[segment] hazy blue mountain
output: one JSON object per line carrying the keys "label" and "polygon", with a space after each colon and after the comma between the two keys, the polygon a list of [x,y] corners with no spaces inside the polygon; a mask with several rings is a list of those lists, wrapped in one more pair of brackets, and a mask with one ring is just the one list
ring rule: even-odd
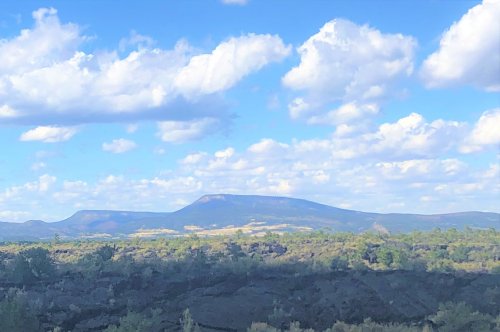
{"label": "hazy blue mountain", "polygon": [[333,207],[305,200],[284,197],[227,195],[205,195],[195,202],[178,211],[174,212],[170,217],[172,221],[172,226],[177,228],[181,225],[189,224],[203,227],[214,225],[221,227],[232,225],[243,225],[250,222],[265,222],[270,224],[281,223],[286,223],[301,226],[308,226],[313,228],[332,227],[338,230],[350,230],[357,231],[356,227],[360,227],[374,218],[376,214],[357,212]]}
{"label": "hazy blue mountain", "polygon": [[31,220],[23,223],[0,222],[0,240],[9,240],[13,241],[24,240],[34,240],[53,237],[56,232],[57,234],[57,228],[51,223],[46,223],[42,221],[38,220]]}
{"label": "hazy blue mountain", "polygon": [[281,197],[228,195],[206,195],[187,207],[173,213],[167,218],[171,220],[169,225],[177,229],[181,225],[191,224],[204,227],[215,224],[219,227],[231,225],[240,225],[254,221],[261,221],[269,223],[287,223],[299,226],[308,226],[316,229],[326,227],[339,231],[364,231],[373,228],[375,223],[392,231],[428,230],[436,227],[447,228],[462,228],[466,226],[485,228],[493,227],[500,228],[500,213],[468,212],[428,215],[406,214],[381,214],[342,209],[305,200]]}
{"label": "hazy blue mountain", "polygon": [[124,228],[133,221],[153,218],[163,218],[169,215],[170,213],[137,212],[127,211],[90,210],[83,210],[77,212],[69,218],[56,223],[59,230],[64,233],[72,233],[76,232],[83,233],[106,233],[129,232]]}
{"label": "hazy blue mountain", "polygon": [[[50,239],[57,233],[64,237],[75,238],[85,236],[127,236],[134,233],[157,229],[169,230],[185,233],[187,229],[217,230],[232,227],[240,227],[250,224],[264,226],[280,225],[285,230],[291,230],[295,227],[308,227],[312,229],[328,228],[334,231],[343,231],[360,232],[370,230],[400,232],[415,230],[428,230],[438,227],[443,228],[462,228],[466,226],[481,228],[500,228],[500,213],[468,212],[428,215],[406,214],[385,214],[371,213],[342,209],[301,199],[281,197],[242,195],[206,195],[189,205],[175,212],[167,213],[91,210],[80,211],[68,218],[59,222],[47,223],[38,220],[21,223],[0,222],[0,240],[19,240]],[[283,227],[284,223],[291,227]]]}

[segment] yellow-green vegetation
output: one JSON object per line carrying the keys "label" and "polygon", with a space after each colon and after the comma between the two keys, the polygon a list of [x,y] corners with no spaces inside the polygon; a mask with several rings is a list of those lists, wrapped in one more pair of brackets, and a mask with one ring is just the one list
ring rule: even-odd
{"label": "yellow-green vegetation", "polygon": [[264,236],[268,232],[283,234],[287,231],[304,232],[311,232],[313,228],[297,226],[289,224],[285,224],[267,225],[263,222],[253,222],[242,226],[227,226],[222,228],[218,228],[202,229],[204,228],[193,226],[197,228],[189,227],[184,229],[191,231],[193,235],[194,234],[198,236],[229,236],[239,234],[249,235],[256,236]]}
{"label": "yellow-green vegetation", "polygon": [[[227,228],[227,235],[221,235],[218,229],[214,232],[197,229],[188,237],[161,237],[157,235],[172,235],[176,232],[168,229],[148,230],[140,230],[145,234],[157,236],[152,239],[136,238],[132,240],[89,240],[65,242],[16,242],[0,244],[0,254],[14,254],[33,248],[46,248],[56,263],[67,263],[76,262],[86,255],[105,245],[112,245],[115,249],[115,260],[125,255],[133,259],[144,260],[153,255],[156,259],[173,260],[187,257],[198,251],[205,253],[208,257],[225,253],[227,243],[233,243],[252,257],[259,256],[261,262],[275,264],[290,262],[302,262],[331,269],[331,262],[352,268],[364,266],[372,270],[392,270],[396,269],[438,271],[500,272],[500,232],[493,229],[458,231],[454,229],[443,231],[437,229],[431,232],[417,232],[389,235],[378,233],[333,233],[328,231],[283,233],[266,231],[255,236],[246,236],[244,227]],[[258,253],[268,248],[268,255]],[[273,246],[278,251],[273,253]],[[251,225],[255,229],[259,225]]]}
{"label": "yellow-green vegetation", "polygon": [[184,226],[184,230],[190,232],[186,235],[174,230],[164,228],[144,229],[140,229],[136,232],[129,235],[132,238],[156,238],[160,236],[169,235],[185,236],[194,235],[205,237],[210,236],[229,236],[237,234],[242,234],[256,236],[263,236],[268,232],[272,232],[280,234],[284,234],[286,231],[305,232],[311,232],[313,228],[287,224],[265,225],[265,222],[254,222],[241,226],[237,226],[231,225],[220,228],[214,227],[206,229],[202,227],[190,225]]}
{"label": "yellow-green vegetation", "polygon": [[137,232],[130,234],[129,237],[147,238],[156,237],[164,235],[171,235],[178,234],[178,232],[174,230],[163,228],[158,228],[154,229],[141,229],[137,230]]}

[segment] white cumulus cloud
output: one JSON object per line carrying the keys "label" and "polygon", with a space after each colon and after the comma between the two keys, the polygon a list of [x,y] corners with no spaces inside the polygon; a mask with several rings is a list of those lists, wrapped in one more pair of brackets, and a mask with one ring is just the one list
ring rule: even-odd
{"label": "white cumulus cloud", "polygon": [[[190,153],[178,161],[178,166],[151,178],[130,179],[122,175],[110,175],[94,182],[71,179],[58,180],[53,176],[46,174],[24,184],[12,186],[0,191],[0,211],[29,211],[22,219],[41,218],[47,215],[46,206],[55,206],[58,212],[50,212],[52,216],[65,217],[78,209],[116,209],[167,211],[179,207],[175,202],[189,202],[206,193],[219,193],[277,195],[293,196],[360,210],[380,212],[419,212],[432,213],[471,210],[483,210],[498,211],[498,199],[500,184],[497,180],[500,173],[498,162],[483,168],[461,159],[457,151],[464,139],[472,136],[477,144],[494,145],[499,140],[496,134],[498,110],[491,110],[484,113],[472,128],[463,123],[438,119],[430,122],[417,113],[413,113],[396,121],[383,124],[357,136],[333,135],[322,138],[281,142],[267,138],[250,144],[246,149],[237,149],[230,146],[213,152],[201,151]],[[116,144],[117,149],[125,149],[126,144]]]}
{"label": "white cumulus cloud", "polygon": [[18,113],[8,105],[4,105],[0,106],[0,119],[3,118],[12,118],[17,117]]}
{"label": "white cumulus cloud", "polygon": [[483,3],[471,8],[459,21],[454,23],[442,36],[438,50],[430,55],[425,61],[421,70],[422,77],[428,87],[441,87],[459,84],[469,84],[490,91],[500,91],[500,26],[499,22],[500,12],[500,0],[484,0]]}
{"label": "white cumulus cloud", "polygon": [[356,135],[350,135],[353,128],[340,126],[330,139],[314,139],[295,142],[293,148],[301,153],[303,158],[308,159],[319,153],[331,155],[334,160],[376,159],[391,160],[398,160],[412,158],[426,158],[435,157],[457,148],[466,133],[466,124],[454,121],[447,121],[440,119],[429,122],[421,115],[417,113],[412,113],[394,122],[384,123],[377,127],[370,130],[366,129]]}
{"label": "white cumulus cloud", "polygon": [[446,121],[440,119],[428,122],[419,113],[413,113],[393,123],[387,123],[380,125],[376,132],[364,134],[357,137],[337,140],[341,143],[343,150],[352,150],[364,155],[378,155],[385,159],[389,156],[406,158],[410,156],[437,156],[455,147],[460,138],[463,137],[465,125],[466,124],[454,121]]}
{"label": "white cumulus cloud", "polygon": [[377,114],[379,110],[379,106],[375,103],[369,104],[363,104],[359,105],[353,102],[342,104],[339,108],[329,111],[324,114],[315,115],[310,117],[307,121],[307,123],[312,124],[327,124],[335,126],[344,124],[348,123],[352,123],[356,120],[362,119],[365,115],[373,115]]}
{"label": "white cumulus cloud", "polygon": [[30,28],[22,30],[17,36],[0,39],[0,117],[3,123],[16,123],[36,125],[59,124],[76,124],[90,122],[110,122],[118,119],[122,122],[134,123],[146,119],[172,121],[203,121],[207,117],[216,118],[227,124],[231,118],[222,94],[234,86],[245,77],[271,63],[280,61],[290,54],[290,49],[278,36],[251,34],[228,38],[213,49],[203,52],[189,45],[186,40],[181,40],[171,49],[155,48],[152,39],[134,32],[130,38],[122,42],[122,53],[117,50],[94,52],[84,45],[88,39],[77,24],[61,22],[55,9],[39,9],[33,13],[34,25]]}
{"label": "white cumulus cloud", "polygon": [[158,135],[162,141],[172,143],[180,143],[199,139],[218,130],[222,127],[222,123],[219,119],[213,118],[203,118],[189,121],[164,121],[158,122]]}
{"label": "white cumulus cloud", "polygon": [[413,55],[417,43],[414,38],[400,34],[386,34],[366,25],[360,26],[345,19],[335,19],[325,24],[318,33],[312,36],[297,49],[301,59],[300,64],[289,71],[282,79],[284,85],[293,90],[304,93],[293,100],[289,107],[292,118],[302,118],[311,119],[312,123],[324,122],[329,124],[350,121],[354,117],[337,115],[335,111],[328,112],[329,107],[341,110],[356,105],[356,118],[364,112],[371,113],[377,108],[377,103],[391,94],[390,90],[398,80],[410,75],[413,70]]}
{"label": "white cumulus cloud", "polygon": [[500,148],[500,107],[483,113],[468,136],[465,139],[461,148],[461,151],[465,153],[480,151],[488,147],[495,147]]}
{"label": "white cumulus cloud", "polygon": [[102,146],[103,151],[118,154],[127,152],[136,148],[137,144],[133,141],[121,138],[119,139],[115,139],[111,141],[113,142],[107,143],[103,143]]}
{"label": "white cumulus cloud", "polygon": [[237,38],[232,38],[220,44],[214,49],[212,53],[195,56],[190,59],[189,64],[182,69],[176,78],[175,82],[175,86],[184,93],[188,95],[193,94],[208,94],[228,89],[245,76],[252,72],[257,71],[270,62],[276,62],[281,60],[289,55],[291,50],[289,46],[285,45],[279,36],[250,34]]}
{"label": "white cumulus cloud", "polygon": [[46,126],[40,126],[23,133],[20,137],[20,141],[41,141],[47,143],[54,143],[66,141],[72,138],[79,130],[75,127],[68,127]]}

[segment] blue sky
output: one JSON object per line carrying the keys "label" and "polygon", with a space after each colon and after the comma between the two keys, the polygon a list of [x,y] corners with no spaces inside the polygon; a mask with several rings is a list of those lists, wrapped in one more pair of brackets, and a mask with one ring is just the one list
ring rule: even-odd
{"label": "blue sky", "polygon": [[208,193],[260,194],[299,197],[350,209],[380,212],[442,213],[467,210],[500,211],[500,28],[496,21],[500,14],[500,1],[333,1],[209,0],[205,1],[89,1],[3,1],[0,8],[0,220],[17,222],[30,219],[59,220],[81,209],[108,209],[158,211],[173,211]]}

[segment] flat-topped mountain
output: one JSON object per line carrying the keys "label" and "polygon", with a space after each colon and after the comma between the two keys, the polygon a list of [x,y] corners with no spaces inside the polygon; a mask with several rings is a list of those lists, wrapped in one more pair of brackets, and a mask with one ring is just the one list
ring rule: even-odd
{"label": "flat-topped mountain", "polygon": [[379,231],[402,232],[414,230],[428,230],[438,227],[443,229],[468,227],[500,229],[500,214],[484,212],[466,212],[428,215],[408,214],[384,214],[363,212],[338,208],[301,199],[282,197],[218,194],[220,195],[205,195],[193,203],[177,211],[168,213],[94,210],[79,211],[67,219],[58,222],[48,223],[41,221],[28,221],[24,223],[16,223],[0,222],[0,240],[23,240],[50,239],[56,233],[65,238],[97,237],[160,236],[170,236],[194,233],[201,235],[230,234],[239,230],[245,233],[256,233],[292,231],[306,231],[326,228],[335,231],[361,232],[371,230]]}

